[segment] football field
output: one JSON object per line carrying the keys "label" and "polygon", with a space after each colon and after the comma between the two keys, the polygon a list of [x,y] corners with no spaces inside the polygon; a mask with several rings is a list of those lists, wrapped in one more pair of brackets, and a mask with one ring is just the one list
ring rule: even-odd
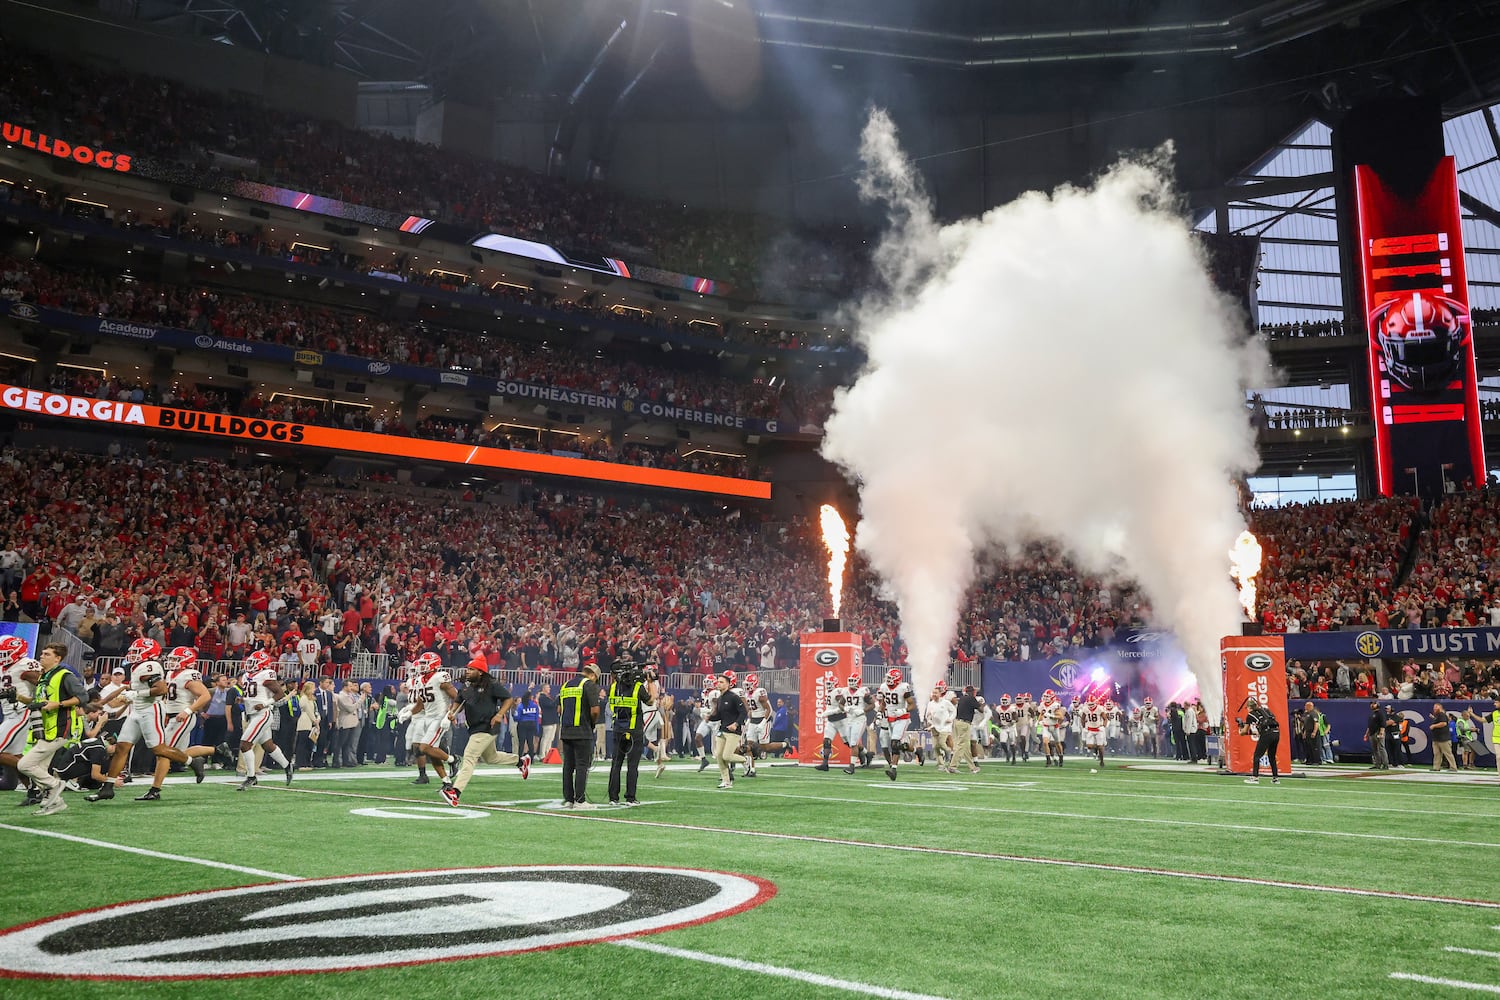
{"label": "football field", "polygon": [[[1199,769],[1110,766],[1096,774],[1076,758],[1062,770],[988,762],[979,775],[952,776],[905,764],[893,783],[876,766],[851,775],[778,765],[720,792],[715,773],[675,762],[659,780],[643,765],[639,808],[561,812],[558,768],[480,770],[455,811],[405,769],[302,773],[288,789],[277,774],[246,794],[216,772],[200,787],[174,778],[159,803],[135,803],[139,780],[113,801],[91,805],[69,792],[69,810],[44,819],[0,805],[7,883],[0,906],[0,995],[7,998],[392,997],[892,997],[1440,997],[1500,993],[1500,834],[1494,776],[1477,783],[1347,769],[1253,786]],[[589,798],[604,801],[607,764],[590,775]]]}

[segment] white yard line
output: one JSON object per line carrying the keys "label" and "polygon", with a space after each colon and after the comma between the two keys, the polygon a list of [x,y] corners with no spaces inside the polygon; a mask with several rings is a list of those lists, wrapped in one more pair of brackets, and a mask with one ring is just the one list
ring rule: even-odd
{"label": "white yard line", "polygon": [[298,880],[296,876],[221,862],[135,847],[112,842],[93,839],[47,830],[0,824],[0,829],[21,833],[56,839],[166,860],[182,862],[285,881]]}
{"label": "white yard line", "polygon": [[1391,972],[1388,978],[1431,985],[1445,986],[1465,990],[1495,994],[1500,994],[1500,985],[1480,983],[1400,972]]}
{"label": "white yard line", "polygon": [[1455,946],[1445,946],[1444,950],[1448,952],[1464,954],[1481,957],[1500,959],[1500,952],[1484,950],[1464,948]]}
{"label": "white yard line", "polygon": [[[742,790],[737,787],[733,793],[738,795],[891,807],[907,810],[918,809],[970,812],[1141,824],[1177,827],[1214,829],[1241,832],[1270,833],[1432,844],[1469,847],[1500,848],[1500,843],[1414,837],[1405,835],[1381,834],[1204,822],[1198,821],[1020,809],[988,806],[967,806],[949,802],[937,803],[912,802],[908,799],[885,800]],[[718,794],[719,789],[677,786],[673,790]]]}
{"label": "white yard line", "polygon": [[828,988],[848,991],[889,1000],[942,1000],[927,994],[919,994],[891,988],[866,984],[788,968],[671,947],[639,939],[627,939],[611,943],[625,947],[677,958],[703,962],[737,970],[777,976]]}
{"label": "white yard line", "polygon": [[[475,804],[477,808],[527,815],[703,833],[906,853],[921,854],[1116,873],[1155,876],[1210,882],[1267,887],[1328,894],[1419,902],[1428,902],[1500,910],[1500,902],[1493,901],[1295,882],[1135,866],[1117,865],[1061,859],[909,845],[900,845],[807,835],[714,827],[625,818],[596,812],[550,811]],[[278,789],[294,793],[412,803],[419,800],[366,793],[298,788]]]}

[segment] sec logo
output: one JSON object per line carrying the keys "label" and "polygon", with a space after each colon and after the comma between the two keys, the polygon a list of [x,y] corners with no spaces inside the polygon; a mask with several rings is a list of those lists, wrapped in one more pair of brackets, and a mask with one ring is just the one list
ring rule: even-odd
{"label": "sec logo", "polygon": [[820,666],[828,667],[836,665],[839,661],[840,657],[838,652],[832,649],[824,648],[815,652],[813,658],[814,662]]}
{"label": "sec logo", "polygon": [[1380,657],[1383,647],[1382,637],[1378,633],[1368,631],[1360,634],[1356,637],[1355,644],[1357,651],[1363,656],[1370,658]]}

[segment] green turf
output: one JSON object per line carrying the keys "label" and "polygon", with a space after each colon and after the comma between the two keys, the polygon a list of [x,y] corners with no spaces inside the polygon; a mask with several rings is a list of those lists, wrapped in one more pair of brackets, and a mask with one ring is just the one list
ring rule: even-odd
{"label": "green turf", "polygon": [[[642,776],[642,798],[662,803],[627,812],[568,814],[497,810],[479,820],[432,822],[352,817],[350,809],[383,805],[355,795],[389,796],[437,806],[436,784],[416,789],[403,778],[300,782],[290,791],[271,785],[240,795],[228,784],[170,785],[161,804],[135,803],[127,796],[93,807],[70,795],[70,810],[46,819],[0,805],[2,822],[307,877],[482,864],[652,864],[715,869],[759,876],[777,885],[776,898],[745,913],[644,941],[942,997],[1414,997],[1463,995],[1452,988],[1391,980],[1391,971],[1500,984],[1500,960],[1445,952],[1444,945],[1500,952],[1500,910],[948,855],[894,851],[877,845],[901,845],[1156,868],[1500,901],[1487,876],[1500,852],[1493,802],[1500,789],[1351,777],[1256,786],[1205,774],[1086,768],[1045,769],[1036,763],[956,778],[906,766],[893,786],[874,768],[852,776],[775,767],[720,793],[713,774],[671,771],[660,780]],[[853,993],[601,943],[546,952],[403,968],[227,981],[137,984],[0,980],[0,996],[49,998],[250,996],[298,998],[504,995],[514,997],[831,997]],[[13,875],[0,901],[2,926],[116,902],[264,881],[253,876],[0,830]],[[476,776],[463,805],[560,794],[556,770],[541,769],[525,784],[512,771]],[[863,842],[863,846],[753,837],[758,831]],[[594,772],[591,798],[602,798],[604,772]]]}

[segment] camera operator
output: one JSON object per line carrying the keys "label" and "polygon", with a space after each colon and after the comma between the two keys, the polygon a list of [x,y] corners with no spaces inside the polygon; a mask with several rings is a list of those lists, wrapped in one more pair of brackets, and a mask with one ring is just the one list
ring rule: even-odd
{"label": "camera operator", "polygon": [[1279,783],[1277,753],[1280,737],[1280,724],[1270,710],[1260,704],[1255,697],[1251,696],[1246,699],[1249,708],[1244,719],[1236,718],[1239,735],[1249,735],[1253,728],[1257,739],[1254,751],[1252,777],[1245,779],[1246,783],[1259,783],[1260,761],[1263,754],[1267,757],[1272,775],[1272,783]]}
{"label": "camera operator", "polygon": [[646,685],[642,669],[627,652],[616,659],[608,694],[608,707],[614,722],[614,744],[608,788],[609,802],[616,805],[620,803],[621,770],[628,765],[625,781],[625,805],[637,805],[638,768],[644,746],[644,708],[652,706],[654,699]]}
{"label": "camera operator", "polygon": [[53,774],[64,783],[73,782],[82,790],[96,791],[112,781],[108,774],[116,735],[109,729],[107,712],[101,711],[90,714],[84,740],[77,744],[65,746],[54,755],[50,767]]}

